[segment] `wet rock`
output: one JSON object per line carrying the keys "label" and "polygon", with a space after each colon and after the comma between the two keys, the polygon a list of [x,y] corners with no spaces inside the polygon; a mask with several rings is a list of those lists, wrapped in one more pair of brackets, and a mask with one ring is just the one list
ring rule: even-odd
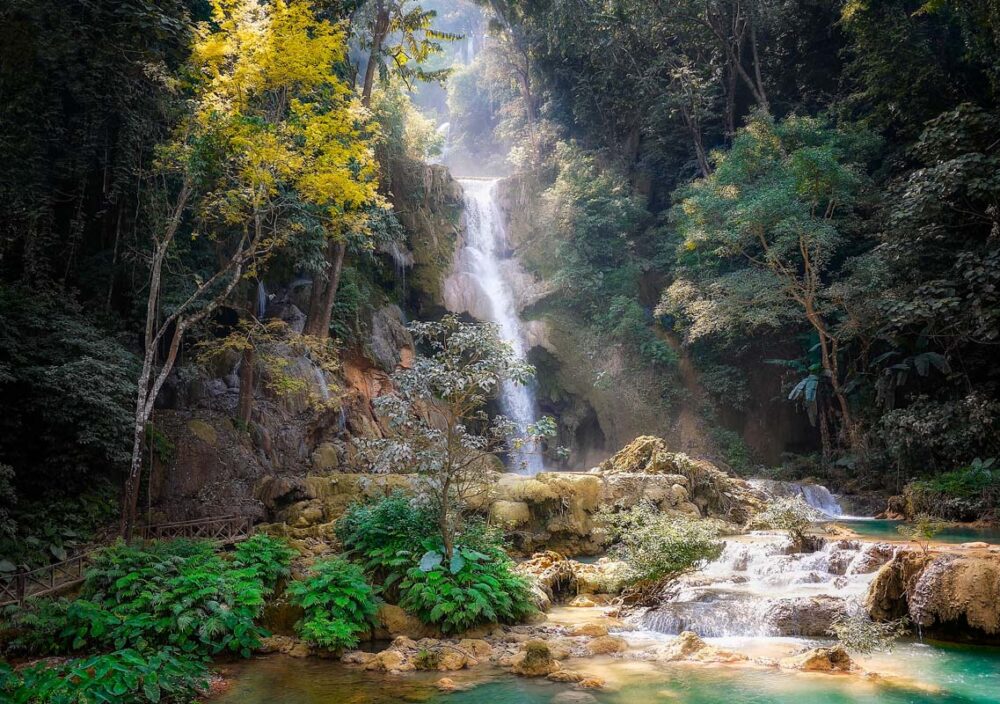
{"label": "wet rock", "polygon": [[654,659],[666,661],[694,661],[716,663],[729,663],[745,661],[747,657],[741,654],[716,648],[707,644],[696,634],[690,631],[684,631],[673,640],[665,645],[656,647],[649,651]]}
{"label": "wet rock", "polygon": [[561,669],[547,675],[547,679],[551,681],[563,683],[575,683],[580,682],[585,679],[585,676],[581,673],[574,671]]}
{"label": "wet rock", "polygon": [[554,659],[548,646],[544,641],[535,639],[525,642],[523,650],[513,656],[510,662],[512,673],[527,677],[544,677],[558,670],[561,665]]}
{"label": "wet rock", "polygon": [[843,599],[830,596],[818,596],[779,600],[767,612],[765,619],[783,636],[826,636],[833,622],[848,615],[847,605]]}
{"label": "wet rock", "polygon": [[595,638],[587,643],[585,647],[587,652],[592,655],[599,655],[623,652],[627,649],[627,642],[622,638],[615,636],[607,635]]}
{"label": "wet rock", "polygon": [[441,671],[453,671],[478,665],[478,661],[470,656],[466,652],[456,649],[447,649],[439,653],[437,660],[437,669]]}
{"label": "wet rock", "polygon": [[481,660],[488,658],[493,654],[493,648],[487,641],[480,639],[465,639],[460,640],[457,647],[469,654],[472,657]]}
{"label": "wet rock", "polygon": [[830,672],[848,672],[855,668],[854,664],[846,650],[842,645],[836,645],[828,648],[824,647],[815,648],[800,655],[780,660],[781,667],[805,671]]}
{"label": "wet rock", "polygon": [[605,625],[597,623],[587,623],[576,626],[570,630],[570,635],[575,636],[585,636],[593,638],[607,636],[608,634],[608,629]]}
{"label": "wet rock", "polygon": [[341,662],[348,664],[366,666],[377,658],[375,653],[360,651],[350,651],[343,654],[341,658]]}
{"label": "wet rock", "polygon": [[585,689],[602,689],[606,686],[606,682],[603,678],[597,677],[587,677],[578,682],[578,687]]}
{"label": "wet rock", "polygon": [[446,677],[440,679],[435,682],[435,686],[439,689],[443,691],[454,691],[457,687],[456,683],[451,679]]}

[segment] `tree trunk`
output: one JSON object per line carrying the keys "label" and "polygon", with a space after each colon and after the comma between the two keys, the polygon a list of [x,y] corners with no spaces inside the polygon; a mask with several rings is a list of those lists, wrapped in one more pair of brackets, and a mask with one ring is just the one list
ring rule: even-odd
{"label": "tree trunk", "polygon": [[305,334],[325,340],[329,335],[329,328],[346,252],[346,243],[332,241],[328,244],[327,257],[329,268],[328,273],[315,277],[310,294],[309,310],[304,330]]}
{"label": "tree trunk", "polygon": [[366,108],[370,106],[376,68],[384,40],[388,33],[390,21],[389,13],[383,2],[379,0],[376,6],[376,14],[372,30],[372,45],[366,67],[362,95],[362,103]]}
{"label": "tree trunk", "polygon": [[239,421],[245,426],[249,425],[252,414],[254,402],[255,364],[255,350],[252,345],[243,352],[241,360],[239,374],[239,396],[237,414]]}

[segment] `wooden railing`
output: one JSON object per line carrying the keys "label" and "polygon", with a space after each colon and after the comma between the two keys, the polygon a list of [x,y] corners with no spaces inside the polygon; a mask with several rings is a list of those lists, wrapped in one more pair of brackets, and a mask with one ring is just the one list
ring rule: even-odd
{"label": "wooden railing", "polygon": [[[85,567],[92,553],[86,552],[60,562],[30,570],[23,568],[15,572],[0,576],[0,605],[21,604],[29,597],[41,596],[70,587],[83,581],[85,574]],[[144,526],[139,529],[139,535],[143,541],[180,538],[213,540],[228,544],[250,537],[254,529],[252,519],[236,516],[222,516]]]}
{"label": "wooden railing", "polygon": [[227,544],[249,537],[253,531],[253,522],[250,518],[235,516],[224,516],[212,518],[197,519],[147,526],[143,526],[140,530],[141,537],[145,540],[183,538],[217,540]]}

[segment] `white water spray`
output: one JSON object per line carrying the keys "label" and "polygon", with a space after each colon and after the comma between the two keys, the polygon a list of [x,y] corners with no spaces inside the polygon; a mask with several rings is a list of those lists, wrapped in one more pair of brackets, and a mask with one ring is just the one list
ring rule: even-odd
{"label": "white water spray", "polygon": [[[467,242],[459,256],[454,275],[467,281],[477,289],[475,297],[484,299],[471,306],[468,301],[460,302],[461,294],[446,296],[450,309],[458,311],[468,310],[478,317],[497,324],[502,339],[511,345],[517,358],[526,359],[526,348],[524,331],[515,306],[510,282],[504,278],[501,260],[507,248],[506,234],[501,213],[495,199],[496,180],[478,179],[464,179],[459,182],[463,185],[467,223]],[[502,385],[500,401],[503,412],[521,430],[537,420],[535,395],[531,387],[507,381]],[[543,469],[541,456],[535,447],[527,443],[522,448],[511,452],[514,470],[534,475]]]}

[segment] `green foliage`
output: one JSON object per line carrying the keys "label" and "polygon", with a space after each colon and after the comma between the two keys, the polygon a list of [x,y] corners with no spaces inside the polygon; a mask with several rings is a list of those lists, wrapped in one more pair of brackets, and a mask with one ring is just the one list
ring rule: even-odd
{"label": "green foliage", "polygon": [[718,540],[718,530],[706,522],[694,519],[668,516],[659,511],[653,504],[643,501],[628,509],[618,510],[605,506],[597,515],[598,524],[606,531],[612,544],[611,553],[626,563],[627,569],[625,580],[634,589],[645,590],[656,589],[680,575],[720,556],[724,544]]}
{"label": "green foliage", "polygon": [[40,294],[24,287],[0,285],[0,395],[5,399],[4,412],[0,418],[0,455],[15,469],[17,485],[30,496],[51,491],[52,483],[77,487],[82,477],[109,476],[109,469],[127,467],[130,456],[137,359],[119,339],[93,322],[71,297]]}
{"label": "green foliage", "polygon": [[425,623],[436,625],[445,633],[458,633],[486,623],[515,623],[534,611],[529,585],[526,579],[513,573],[514,564],[503,548],[500,533],[473,526],[459,538],[450,558],[446,558],[442,544],[434,539],[424,541],[423,546],[426,551],[417,566],[410,569],[401,585],[401,606],[414,613]]}
{"label": "green foliage", "polygon": [[330,650],[336,650],[356,647],[362,635],[370,631],[377,606],[373,590],[365,580],[364,575],[359,567],[340,558],[328,558],[317,561],[310,569],[305,579],[291,583],[287,588],[293,602],[303,608],[305,617],[296,624],[296,630],[304,640]]}
{"label": "green foliage", "polygon": [[788,532],[796,541],[801,542],[806,531],[814,521],[818,520],[820,514],[805,502],[801,495],[785,496],[771,499],[762,511],[753,515],[748,523],[747,528],[757,530],[783,530]]}
{"label": "green foliage", "polygon": [[337,523],[336,533],[344,547],[347,556],[360,564],[380,593],[395,593],[396,584],[417,561],[420,553],[416,546],[436,529],[433,513],[399,491],[369,504],[352,504]]}
{"label": "green foliage", "polygon": [[204,661],[174,648],[167,647],[151,652],[128,649],[55,663],[38,663],[15,672],[5,663],[0,663],[0,694],[5,694],[11,704],[97,704],[113,702],[123,704],[155,704],[160,701],[181,704],[192,701],[208,687],[208,672]]}
{"label": "green foliage", "polygon": [[32,653],[66,653],[86,648],[145,649],[170,646],[192,655],[213,655],[227,650],[249,658],[264,632],[253,623],[264,606],[262,575],[275,571],[273,564],[265,569],[246,552],[247,566],[227,562],[214,552],[211,542],[171,541],[140,547],[119,543],[98,552],[91,564],[78,599],[37,600],[23,609],[14,611],[10,621],[20,634],[13,647]]}
{"label": "green foliage", "polygon": [[926,513],[922,513],[913,517],[911,521],[898,526],[897,531],[908,540],[917,543],[924,555],[928,553],[929,544],[934,538],[939,533],[946,527],[944,523]]}
{"label": "green foliage", "polygon": [[[401,368],[392,375],[394,390],[373,400],[378,413],[387,420],[394,433],[384,438],[353,438],[361,459],[375,472],[412,472],[422,475],[421,490],[430,503],[448,555],[462,526],[463,513],[472,498],[482,495],[495,460],[494,452],[521,451],[524,443],[534,443],[553,430],[552,423],[540,423],[521,429],[505,416],[489,416],[486,403],[499,392],[502,382],[528,383],[535,369],[515,355],[511,345],[501,339],[496,324],[465,323],[453,314],[436,321],[411,323],[409,330],[427,353],[416,357],[410,368]],[[423,410],[431,406],[441,412],[429,415]]]}
{"label": "green foliage", "polygon": [[45,499],[23,498],[8,510],[12,533],[5,534],[0,530],[0,572],[9,571],[16,565],[38,566],[65,559],[85,546],[97,531],[116,518],[118,491],[109,481],[98,480],[86,490],[74,495],[64,496],[55,490]]}
{"label": "green foliage", "polygon": [[261,583],[266,593],[271,593],[280,579],[290,575],[290,563],[297,553],[285,540],[262,533],[258,533],[237,544],[231,563],[236,567],[252,572]]}
{"label": "green foliage", "polygon": [[833,622],[828,633],[836,638],[847,649],[860,654],[865,655],[877,652],[890,652],[898,639],[909,633],[909,622],[906,617],[888,622],[873,622],[865,613],[859,613],[853,616],[840,618]]}

